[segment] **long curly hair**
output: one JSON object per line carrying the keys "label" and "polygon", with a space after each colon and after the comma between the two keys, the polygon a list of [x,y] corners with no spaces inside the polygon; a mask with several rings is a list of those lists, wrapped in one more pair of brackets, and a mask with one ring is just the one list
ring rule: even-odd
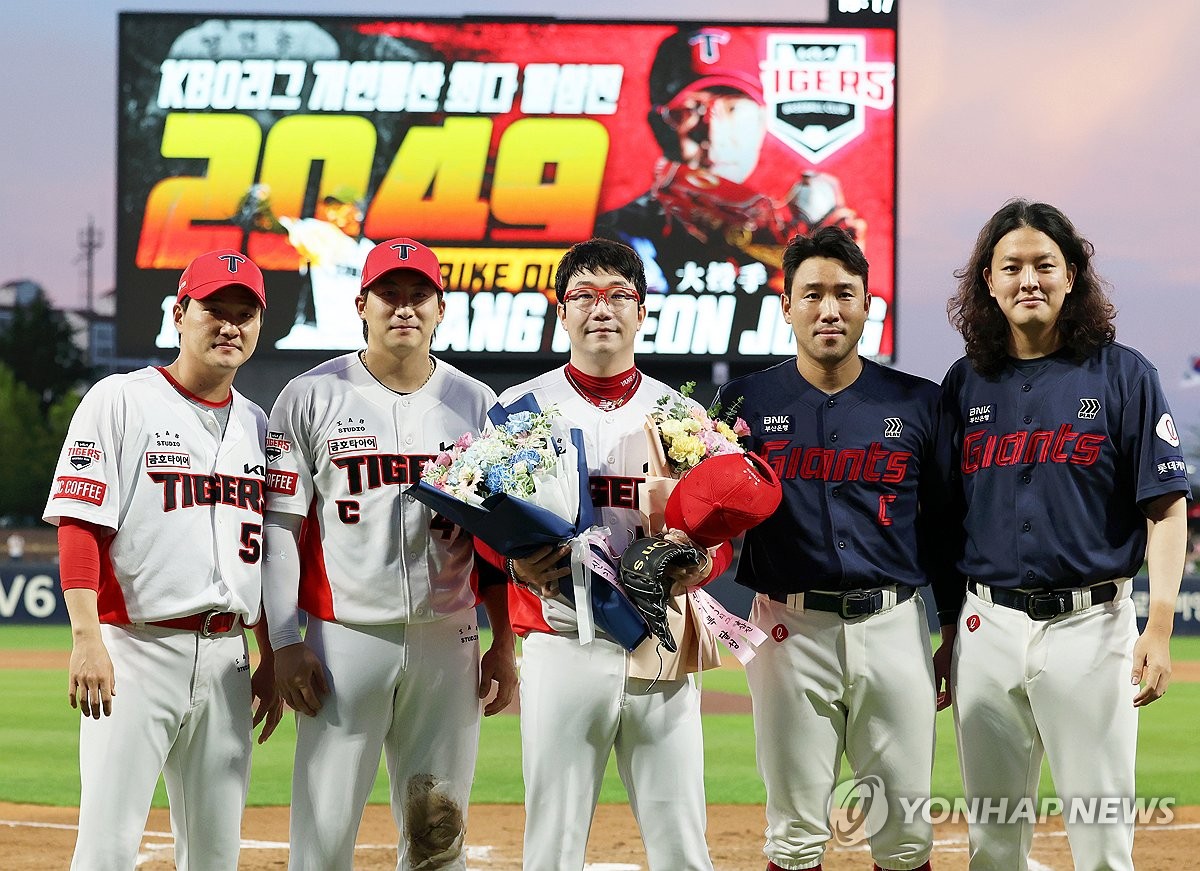
{"label": "long curly hair", "polygon": [[968,263],[954,273],[959,287],[946,306],[951,325],[964,337],[966,355],[977,372],[985,377],[998,374],[1004,367],[1008,358],[1010,327],[1005,315],[991,295],[983,274],[990,266],[995,247],[1004,236],[1017,229],[1028,227],[1043,233],[1056,243],[1075,272],[1071,293],[1066,295],[1056,325],[1064,346],[1080,361],[1116,338],[1115,309],[1107,293],[1108,284],[1096,272],[1093,266],[1094,247],[1060,210],[1049,204],[1018,199],[1009,201],[993,215],[980,231]]}

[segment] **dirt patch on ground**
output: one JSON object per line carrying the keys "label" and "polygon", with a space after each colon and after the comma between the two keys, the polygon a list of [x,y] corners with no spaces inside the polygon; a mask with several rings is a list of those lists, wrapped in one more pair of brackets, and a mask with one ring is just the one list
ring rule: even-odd
{"label": "dirt patch on ground", "polygon": [[[22,871],[55,871],[68,866],[75,837],[76,809],[0,804],[0,868]],[[468,828],[468,868],[477,871],[520,871],[523,808],[506,805],[472,806]],[[709,810],[708,840],[716,871],[760,871],[766,865],[761,853],[763,814],[761,806],[711,806]],[[1135,850],[1136,866],[1147,869],[1192,867],[1200,845],[1200,807],[1174,808],[1172,820],[1138,827]],[[645,868],[645,855],[627,806],[603,805],[598,809],[590,840],[588,862],[607,871],[633,871]],[[246,871],[286,868],[287,808],[249,808],[243,826],[244,841],[239,868]],[[394,830],[388,807],[369,806],[359,832],[355,868],[364,871],[392,871],[395,867]],[[155,810],[151,815],[143,841],[141,871],[167,871],[174,868],[167,811]],[[1072,867],[1068,843],[1058,819],[1037,828],[1031,857],[1045,869],[1066,871]],[[967,867],[966,831],[963,825],[945,824],[937,826],[933,865],[940,871],[964,871]],[[863,846],[832,847],[823,862],[827,871],[859,871],[870,864]]]}

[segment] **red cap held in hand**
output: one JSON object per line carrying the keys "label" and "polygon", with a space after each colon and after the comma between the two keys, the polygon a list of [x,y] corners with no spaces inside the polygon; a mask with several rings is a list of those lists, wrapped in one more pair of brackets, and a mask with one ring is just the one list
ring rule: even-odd
{"label": "red cap held in hand", "polygon": [[773,469],[753,453],[720,455],[706,459],[684,475],[670,495],[665,508],[665,522],[668,527],[682,530],[697,544],[706,548],[717,546],[761,522],[771,515],[781,502],[782,489]]}

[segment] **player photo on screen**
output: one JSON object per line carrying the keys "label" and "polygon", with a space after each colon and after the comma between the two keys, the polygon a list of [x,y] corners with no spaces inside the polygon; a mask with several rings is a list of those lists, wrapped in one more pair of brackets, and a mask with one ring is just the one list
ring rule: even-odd
{"label": "player photo on screen", "polygon": [[[446,311],[432,348],[443,354],[512,354],[545,358],[567,351],[568,338],[555,317],[554,266],[572,244],[596,235],[626,242],[644,258],[648,277],[647,324],[638,340],[638,354],[750,360],[794,354],[794,337],[779,313],[780,255],[790,237],[828,224],[846,229],[872,258],[873,302],[860,351],[885,362],[894,356],[895,16],[771,24],[343,18],[245,18],[196,14],[125,13],[120,24],[118,307],[141,316],[117,319],[121,353],[157,354],[177,341],[158,272],[180,269],[195,253],[225,246],[243,252],[265,271],[272,303],[263,329],[262,354],[362,348],[362,329],[353,301],[363,262],[377,241],[398,236],[426,239],[442,263]],[[161,318],[149,324],[143,312],[161,310]]]}

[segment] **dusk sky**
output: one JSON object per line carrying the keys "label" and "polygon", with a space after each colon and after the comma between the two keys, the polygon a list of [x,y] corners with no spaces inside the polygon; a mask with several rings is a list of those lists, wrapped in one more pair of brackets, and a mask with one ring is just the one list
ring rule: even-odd
{"label": "dusk sky", "polygon": [[[1195,233],[1200,227],[1200,121],[1195,40],[1200,31],[1200,4],[1190,0],[1055,0],[896,0],[900,10],[897,366],[938,381],[963,347],[945,319],[945,302],[981,224],[1012,195],[1044,200],[1062,208],[1096,247],[1098,269],[1112,284],[1118,311],[1118,340],[1138,348],[1157,365],[1182,431],[1200,431],[1200,389],[1181,386],[1192,355],[1200,353],[1197,312],[1200,266]],[[92,214],[105,239],[97,263],[97,290],[114,285],[115,116],[117,5],[109,0],[37,3],[8,3],[0,15],[0,72],[3,76],[5,209],[0,237],[0,283],[27,277],[43,285],[60,306],[83,307],[84,283],[77,238]],[[183,11],[419,15],[498,14],[561,15],[576,7],[557,0],[445,0],[441,1],[244,3],[191,1],[126,8]],[[606,17],[672,19],[685,4],[690,19],[732,20],[736,6],[715,0],[668,3],[660,0],[614,0],[589,9]],[[753,5],[755,20],[784,20],[824,0],[761,0]]]}

